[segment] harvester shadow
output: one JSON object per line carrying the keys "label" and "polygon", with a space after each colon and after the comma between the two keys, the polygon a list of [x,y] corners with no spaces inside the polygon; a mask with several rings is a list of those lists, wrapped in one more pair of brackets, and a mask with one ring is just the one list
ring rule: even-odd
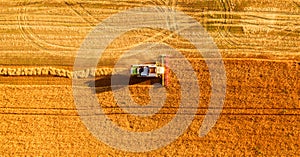
{"label": "harvester shadow", "polygon": [[[112,91],[112,87],[111,83],[112,75],[108,75],[106,76],[98,77],[94,80],[96,81],[89,81],[85,83],[87,83],[89,87],[95,87],[96,93],[101,93],[105,92]],[[138,85],[152,85],[157,83],[161,83],[161,79],[159,78],[148,78],[131,76],[129,79],[129,83],[127,82],[125,83],[129,85],[127,86]],[[128,80],[128,76],[124,75],[115,75],[113,76],[118,78],[116,79],[121,81],[119,82],[114,83],[114,89],[117,89],[124,88],[124,80]]]}

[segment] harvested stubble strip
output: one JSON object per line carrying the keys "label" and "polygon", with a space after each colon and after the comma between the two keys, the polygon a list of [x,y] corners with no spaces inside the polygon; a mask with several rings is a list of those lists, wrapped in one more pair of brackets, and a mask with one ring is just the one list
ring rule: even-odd
{"label": "harvested stubble strip", "polygon": [[95,73],[96,76],[101,76],[101,72],[98,68]]}
{"label": "harvested stubble strip", "polygon": [[104,68],[100,69],[97,69],[98,72],[99,70],[99,76],[103,76],[110,75],[113,73],[113,69],[109,68]]}
{"label": "harvested stubble strip", "polygon": [[36,74],[38,75],[42,75],[42,68],[36,68]]}
{"label": "harvested stubble strip", "polygon": [[77,71],[73,72],[73,77],[76,78],[87,78],[89,75],[89,71],[85,70],[79,70],[81,71]]}
{"label": "harvested stubble strip", "polygon": [[42,75],[48,75],[49,73],[49,67],[44,67],[40,69],[42,70],[41,71]]}
{"label": "harvested stubble strip", "polygon": [[89,70],[89,75],[95,77],[96,75],[96,71],[98,71],[94,68],[90,69]]}
{"label": "harvested stubble strip", "polygon": [[111,68],[103,68],[99,69],[86,69],[74,72],[73,71],[73,76],[76,78],[86,78],[90,76],[104,76],[111,75],[113,71]]}
{"label": "harvested stubble strip", "polygon": [[37,75],[37,69],[35,67],[32,72],[32,75],[35,75],[33,76]]}
{"label": "harvested stubble strip", "polygon": [[0,75],[17,76],[28,76],[45,75],[49,75],[61,77],[71,78],[75,77],[76,78],[86,78],[90,76],[94,76],[92,77],[99,76],[104,76],[111,75],[115,70],[111,68],[103,68],[99,69],[91,68],[78,71],[74,72],[68,70],[60,69],[52,67],[36,67],[32,68],[0,68]]}
{"label": "harvested stubble strip", "polygon": [[33,69],[31,68],[27,68],[25,72],[25,75],[30,76],[34,75],[33,74]]}
{"label": "harvested stubble strip", "polygon": [[21,76],[24,76],[25,74],[25,69],[27,68],[21,68]]}
{"label": "harvested stubble strip", "polygon": [[15,74],[15,75],[20,76],[22,72],[22,69],[21,68],[17,68]]}
{"label": "harvested stubble strip", "polygon": [[49,74],[55,76],[56,74],[55,68],[51,67],[49,69]]}
{"label": "harvested stubble strip", "polygon": [[17,69],[13,69],[9,68],[7,70],[7,75],[11,76],[15,76],[16,70]]}
{"label": "harvested stubble strip", "polygon": [[59,76],[63,77],[67,77],[67,71],[63,69],[60,69],[59,74]]}
{"label": "harvested stubble strip", "polygon": [[7,75],[7,68],[0,68],[0,75]]}
{"label": "harvested stubble strip", "polygon": [[66,73],[67,78],[73,78],[73,72],[71,72],[67,70]]}

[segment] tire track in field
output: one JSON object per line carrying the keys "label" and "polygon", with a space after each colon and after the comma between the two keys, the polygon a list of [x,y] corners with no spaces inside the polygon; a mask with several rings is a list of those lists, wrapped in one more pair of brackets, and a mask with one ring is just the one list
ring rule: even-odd
{"label": "tire track in field", "polygon": [[[219,35],[215,38],[219,38],[223,41],[221,42],[227,42],[226,47],[232,48],[236,48],[243,44],[241,37],[241,35],[238,36],[239,33],[235,33],[231,33],[231,29],[235,27],[238,28],[242,27],[241,26],[240,21],[241,19],[240,12],[236,12],[234,3],[230,0],[216,0],[217,4],[219,4],[220,10],[221,11],[209,12],[214,15],[215,14],[220,16],[221,17],[217,19],[223,19],[224,21],[220,23],[214,24],[215,23],[209,25],[213,26],[217,26],[217,30],[216,31],[218,34]],[[243,34],[241,31],[240,33]]]}
{"label": "tire track in field", "polygon": [[252,30],[255,32],[263,32],[270,33],[275,32],[282,33],[286,33],[286,35],[299,35],[299,27],[300,29],[299,23],[300,25],[299,21],[296,20],[300,18],[300,16],[291,18],[291,15],[289,15],[281,16],[281,19],[277,18],[279,15],[272,13],[268,13],[265,15],[272,16],[274,17],[272,18],[269,17],[269,18],[261,16],[258,16],[256,12],[254,16],[254,14],[248,14],[243,15],[244,17],[241,22],[241,23],[245,29],[253,27],[253,29],[257,28],[259,30]]}
{"label": "tire track in field", "polygon": [[[27,16],[27,6],[29,5],[25,5],[25,6],[20,8],[19,11],[18,20],[19,28],[21,32],[22,38],[23,36],[24,40],[28,40],[28,39],[41,50],[55,50],[59,49],[66,50],[76,50],[77,48],[73,46],[69,46],[57,44],[54,44],[40,38],[35,34],[33,33],[32,28],[30,28],[27,24],[26,26]],[[37,4],[41,5],[44,3],[38,3]]]}
{"label": "tire track in field", "polygon": [[[266,47],[262,45],[262,42],[256,42],[254,43],[248,42],[247,36],[245,36],[242,34],[231,33],[228,28],[235,27],[241,27],[242,24],[237,23],[238,21],[242,21],[245,19],[239,19],[233,18],[233,15],[246,15],[249,13],[245,13],[235,12],[234,10],[232,2],[228,1],[221,0],[217,2],[223,7],[222,11],[213,11],[209,13],[216,14],[221,14],[221,18],[217,19],[211,19],[213,20],[217,20],[210,26],[214,26],[219,27],[217,31],[220,39],[226,43],[225,45],[231,49],[236,48],[247,48],[254,47],[259,50],[260,50]],[[25,40],[28,39],[35,42],[39,49],[43,49],[46,47],[57,50],[58,49],[64,49],[66,45],[61,45],[53,44],[42,39],[37,36],[33,33],[33,28],[36,27],[31,25],[25,24],[29,20],[26,18],[27,14],[27,9],[25,8],[24,17],[19,17],[20,21],[24,21],[22,25],[20,22],[20,29]],[[275,37],[269,38],[268,41],[272,42],[272,40],[278,42],[283,40],[290,35],[298,35],[299,28],[297,23],[292,24],[295,20],[288,18],[291,15],[282,15],[281,18],[290,23],[292,23],[290,26],[288,25],[283,28],[275,28],[277,29],[282,29],[277,31],[284,31],[286,35],[279,35]],[[88,22],[92,20],[96,20],[90,12],[89,14],[88,8],[84,8],[83,6],[79,4],[82,9],[78,9],[77,15],[87,20],[84,22]],[[297,47],[286,45],[279,47],[285,51],[298,51]],[[258,17],[254,17],[253,16],[254,20],[260,19],[264,19],[264,17],[260,16]],[[75,5],[68,9],[74,9],[78,8],[77,4],[73,4]],[[216,21],[224,19],[225,21],[223,24]],[[253,25],[253,23],[249,23],[244,25],[246,27]],[[164,39],[160,40],[162,42],[168,39],[172,34]],[[269,49],[275,49],[271,46],[268,46]],[[163,2],[156,4],[162,6]],[[59,30],[60,27],[52,26]],[[292,43],[297,44],[295,39]],[[170,4],[173,4],[174,2],[169,1]],[[296,27],[292,28],[291,27],[296,25]],[[294,17],[297,19],[297,16]],[[176,5],[173,6],[176,7]]]}
{"label": "tire track in field", "polygon": [[[99,21],[91,15],[92,14],[88,12],[82,5],[77,3],[78,2],[71,1],[73,2],[65,1],[64,2],[64,3],[67,7],[68,8],[71,10],[86,23],[89,24],[89,25],[91,28],[96,26],[97,24],[98,26]],[[74,7],[75,5],[76,7],[76,8]]]}
{"label": "tire track in field", "polygon": [[[233,48],[237,46],[243,45],[244,46],[248,43],[246,42],[241,42],[242,39],[241,36],[235,36],[235,34],[231,33],[227,30],[224,31],[220,30],[219,29],[220,35],[220,36],[224,38],[226,42],[228,42],[227,46],[228,45],[231,45]],[[234,10],[229,7],[233,5],[228,3],[231,3],[227,1],[220,1],[220,2],[224,8],[225,12],[224,11],[224,18],[220,18],[223,19],[225,19],[225,24],[212,24],[212,26],[216,26],[225,28],[229,27],[240,26],[239,24],[227,24],[226,19],[228,19],[229,16],[231,16],[231,13],[225,13],[228,12],[228,11],[231,12],[232,10]],[[87,12],[87,14],[86,16],[82,15],[77,11],[78,16],[83,17],[81,18],[85,19],[85,17],[91,19],[95,19],[86,9],[82,8],[83,11]],[[41,44],[40,43],[40,48],[44,47]],[[90,23],[89,20],[87,20],[85,21]],[[30,36],[33,36],[33,34],[32,32]],[[74,8],[72,7],[70,8],[74,10]],[[55,45],[51,45],[49,46],[54,46],[55,48]],[[295,32],[298,28],[295,30],[294,30]],[[30,32],[26,32],[29,33],[30,35]],[[252,23],[248,24],[251,25],[251,24]],[[25,32],[24,29],[23,32]],[[287,29],[282,29],[285,30]],[[27,33],[22,33],[25,34]],[[33,38],[32,40],[34,40]],[[247,28],[247,25],[246,26]],[[292,32],[293,34],[293,31]]]}
{"label": "tire track in field", "polygon": [[[216,18],[206,19],[210,22],[211,22],[210,26],[224,26],[222,27],[228,26],[232,26],[240,27],[245,26],[243,27],[251,26],[255,26],[260,25],[255,23],[255,21],[264,21],[265,24],[261,25],[266,27],[270,24],[274,23],[274,19],[275,20],[280,23],[293,23],[297,26],[298,25],[297,21],[298,17],[296,15],[293,20],[292,18],[291,20],[291,15],[280,15],[281,19],[277,18],[269,18],[265,16],[269,16],[273,14],[273,16],[278,15],[274,13],[264,13],[265,17],[260,15],[258,17],[257,12],[251,13],[234,12],[234,11],[230,12],[226,12],[226,11],[222,12],[218,11],[210,11],[207,13],[202,13],[203,15],[212,14],[212,16],[216,15],[220,15],[226,17],[235,15],[236,16],[242,16],[245,18],[228,18],[230,19],[222,18]],[[37,15],[31,15],[34,16],[41,17],[45,16],[45,18],[57,17],[57,15],[43,15],[39,14]],[[42,20],[38,20],[38,22],[48,22],[67,23],[64,21],[54,21]],[[85,15],[77,15],[84,19],[93,17],[90,13],[90,15],[83,16]],[[280,30],[282,28],[274,26],[268,26],[271,28]],[[25,20],[28,22],[34,22],[37,20]],[[294,27],[293,25],[291,26],[285,26],[290,29]],[[67,18],[70,17],[74,17],[72,16],[63,16]],[[86,20],[84,21],[87,23],[91,23]],[[77,11],[77,14],[79,14],[79,11]],[[94,24],[90,24],[94,26],[96,25]],[[85,26],[88,28],[91,26]],[[45,25],[39,25],[42,26],[47,26]],[[76,22],[77,24],[81,22]],[[71,27],[77,27],[75,26],[77,25],[73,26]],[[74,6],[73,9],[75,9]]]}

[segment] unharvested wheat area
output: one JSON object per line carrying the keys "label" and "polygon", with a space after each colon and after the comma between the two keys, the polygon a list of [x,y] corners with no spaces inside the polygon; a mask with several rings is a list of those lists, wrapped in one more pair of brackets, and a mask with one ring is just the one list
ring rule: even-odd
{"label": "unharvested wheat area", "polygon": [[[192,0],[112,0],[90,1],[64,0],[44,1],[37,0],[25,1],[12,1],[4,0],[0,5],[0,150],[0,156],[22,156],[26,155],[39,156],[64,156],[68,155],[85,156],[236,156],[299,156],[300,144],[300,85],[299,81],[300,51],[300,0],[279,0],[275,1],[265,0]],[[78,77],[89,74],[95,76],[96,96],[108,118],[117,125],[125,130],[141,132],[149,131],[166,125],[174,116],[178,108],[180,94],[178,90],[180,86],[175,75],[170,74],[169,86],[167,90],[168,98],[164,107],[152,117],[142,118],[130,115],[119,109],[118,104],[114,99],[110,86],[114,65],[123,53],[145,42],[155,42],[166,43],[182,53],[192,66],[198,79],[199,86],[201,93],[196,116],[187,130],[176,140],[165,147],[148,152],[133,153],[112,148],[99,140],[88,130],[82,122],[76,108],[72,91],[72,85],[73,67],[76,55],[82,43],[88,34],[103,20],[122,11],[137,7],[147,6],[167,6],[180,11],[195,19],[202,25],[212,38],[217,46],[223,58],[227,78],[226,97],[222,112],[216,124],[205,137],[199,137],[198,132],[207,110],[211,95],[210,74],[204,58],[198,54],[194,47],[185,39],[167,30],[146,28],[131,30],[115,39],[107,48],[100,59],[96,69],[86,69],[79,73]],[[149,92],[151,85],[151,79],[130,85],[131,96],[134,101],[143,105],[150,101]]]}

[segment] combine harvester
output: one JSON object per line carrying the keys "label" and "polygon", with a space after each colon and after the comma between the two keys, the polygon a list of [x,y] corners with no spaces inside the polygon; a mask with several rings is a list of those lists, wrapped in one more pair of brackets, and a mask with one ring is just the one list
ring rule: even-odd
{"label": "combine harvester", "polygon": [[143,78],[160,78],[162,86],[168,86],[168,56],[164,55],[161,55],[158,60],[154,63],[137,64],[131,65],[131,67],[130,72],[131,76]]}

